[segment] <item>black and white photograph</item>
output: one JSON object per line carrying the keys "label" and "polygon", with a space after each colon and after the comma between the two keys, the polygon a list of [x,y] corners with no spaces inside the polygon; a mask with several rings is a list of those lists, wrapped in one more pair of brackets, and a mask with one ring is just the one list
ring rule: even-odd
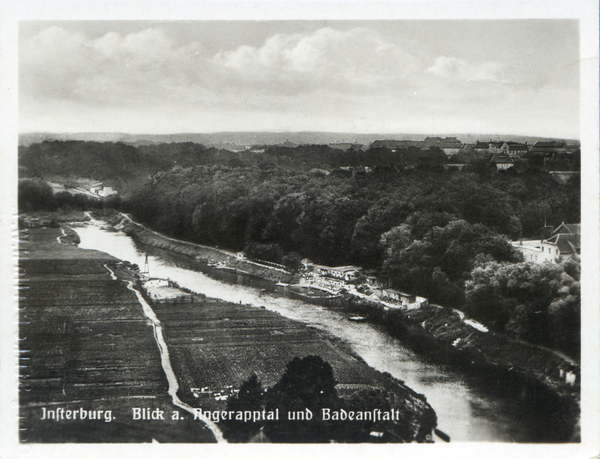
{"label": "black and white photograph", "polygon": [[[560,457],[559,451],[581,458],[598,454],[598,376],[598,5],[581,0],[572,9],[501,8],[494,2],[424,2],[409,15],[402,2],[335,5],[320,15],[317,3],[236,3],[173,2],[174,14],[164,2],[113,11],[99,5],[70,16],[62,9],[21,15],[14,23],[13,99],[17,107],[8,128],[7,163],[10,248],[3,271],[10,275],[2,340],[2,425],[10,428],[11,457],[43,457],[45,448],[59,457],[64,446],[89,456],[112,446],[115,457],[139,454],[163,443],[196,456],[214,443],[230,445],[208,450],[214,457],[276,451],[302,457],[325,443],[347,448],[347,456],[449,454],[463,457],[505,447],[516,457]],[[285,444],[287,449],[248,450],[250,443]]]}

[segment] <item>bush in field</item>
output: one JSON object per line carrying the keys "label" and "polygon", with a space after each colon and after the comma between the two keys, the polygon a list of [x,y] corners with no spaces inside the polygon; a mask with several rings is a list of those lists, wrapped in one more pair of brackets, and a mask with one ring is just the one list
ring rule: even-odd
{"label": "bush in field", "polygon": [[285,255],[282,259],[282,264],[284,265],[293,271],[298,271],[302,266],[302,256],[296,252],[292,252]]}
{"label": "bush in field", "polygon": [[[227,409],[233,411],[261,411],[265,409],[270,412],[279,409],[279,421],[266,421],[252,422],[228,421],[224,423],[225,435],[228,440],[234,442],[247,442],[262,428],[271,442],[311,443],[327,442],[334,438],[339,440],[337,424],[320,420],[321,408],[337,409],[342,406],[342,400],[338,397],[335,387],[336,383],[331,365],[318,356],[310,355],[303,358],[296,357],[289,362],[279,382],[265,393],[262,388],[261,384],[255,374],[243,383],[237,396],[228,402]],[[298,420],[298,413],[306,414],[309,409],[313,416],[312,420]],[[288,419],[288,413],[295,413],[295,419]]]}
{"label": "bush in field", "polygon": [[[354,443],[371,441],[370,433],[374,430],[385,433],[379,441],[412,441],[414,433],[410,423],[402,419],[393,421],[373,420],[355,420],[351,422],[340,420],[322,420],[322,408],[329,408],[331,413],[341,410],[370,412],[378,408],[382,413],[392,409],[403,409],[401,403],[393,402],[394,398],[385,390],[365,389],[354,392],[347,400],[339,397],[335,388],[336,382],[331,365],[315,354],[303,358],[295,357],[288,364],[279,382],[267,391],[263,389],[255,374],[243,383],[237,396],[228,401],[227,411],[244,411],[273,412],[279,410],[279,421],[268,420],[255,422],[225,421],[223,425],[226,438],[232,442],[249,442],[261,429],[270,442],[283,443],[318,443],[339,442]],[[436,423],[435,419],[431,420],[423,419],[423,430]]]}

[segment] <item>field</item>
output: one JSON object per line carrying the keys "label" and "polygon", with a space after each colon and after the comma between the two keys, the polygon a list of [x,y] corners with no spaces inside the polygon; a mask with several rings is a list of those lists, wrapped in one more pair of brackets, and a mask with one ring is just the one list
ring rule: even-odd
{"label": "field", "polygon": [[390,401],[402,414],[403,419],[400,423],[408,438],[414,438],[422,427],[431,426],[429,415],[435,417],[430,406],[410,389],[386,375],[380,373],[354,357],[340,345],[318,331],[264,309],[196,296],[193,302],[171,301],[151,302],[152,308],[162,324],[173,367],[179,379],[179,395],[181,399],[193,406],[209,409],[225,409],[227,397],[255,372],[264,387],[271,387],[280,379],[288,363],[295,357],[317,355],[331,364],[337,384],[336,388],[340,396],[349,397],[362,390],[374,390]]}
{"label": "field", "polygon": [[[62,233],[59,228],[35,228],[21,231],[21,254],[22,286],[20,337],[21,356],[27,359],[22,361],[21,375],[23,383],[20,389],[21,442],[149,442],[154,440],[161,442],[207,442],[215,440],[201,422],[180,421],[176,424],[169,421],[133,421],[131,407],[159,408],[170,414],[175,408],[167,394],[167,381],[160,363],[160,357],[151,326],[135,296],[122,281],[114,281],[104,264],[115,270],[118,260],[104,253],[80,249],[72,245],[58,244],[57,239]],[[112,411],[113,420],[58,421],[42,420],[43,408],[54,411],[58,408]]]}
{"label": "field", "polygon": [[153,304],[153,309],[164,325],[165,335],[175,365],[180,366],[184,385],[191,387],[208,387],[220,389],[230,385],[237,387],[254,372],[265,386],[272,386],[280,379],[288,362],[297,356],[319,355],[332,365],[336,379],[341,384],[361,384],[382,387],[379,373],[349,355],[314,331],[298,323],[266,310],[209,299],[192,303],[167,303]]}

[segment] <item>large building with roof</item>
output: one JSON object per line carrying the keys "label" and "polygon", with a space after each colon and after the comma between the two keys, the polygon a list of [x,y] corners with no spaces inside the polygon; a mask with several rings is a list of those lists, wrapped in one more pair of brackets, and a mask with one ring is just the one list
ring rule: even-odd
{"label": "large building with roof", "polygon": [[580,224],[566,224],[563,222],[560,226],[556,228],[548,239],[520,241],[513,241],[512,246],[523,254],[525,261],[537,263],[552,262],[559,262],[573,255],[580,255],[581,251],[580,236]]}

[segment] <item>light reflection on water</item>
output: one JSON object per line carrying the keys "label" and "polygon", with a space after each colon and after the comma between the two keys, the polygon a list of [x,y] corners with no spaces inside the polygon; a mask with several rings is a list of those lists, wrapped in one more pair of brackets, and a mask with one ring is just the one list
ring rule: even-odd
{"label": "light reflection on water", "polygon": [[[148,254],[150,276],[169,279],[192,291],[231,302],[263,306],[284,316],[316,327],[342,339],[373,368],[390,374],[403,381],[416,392],[424,394],[438,415],[438,427],[449,435],[453,441],[535,441],[537,420],[529,413],[524,413],[517,403],[502,394],[486,393],[485,389],[469,382],[471,378],[447,366],[430,363],[404,346],[375,325],[351,322],[340,312],[274,294],[266,293],[258,288],[216,280],[202,273],[174,265],[171,261]],[[93,224],[75,228],[81,239],[80,248],[99,250],[143,267],[146,254],[138,248],[130,237],[121,232],[107,231]]]}

